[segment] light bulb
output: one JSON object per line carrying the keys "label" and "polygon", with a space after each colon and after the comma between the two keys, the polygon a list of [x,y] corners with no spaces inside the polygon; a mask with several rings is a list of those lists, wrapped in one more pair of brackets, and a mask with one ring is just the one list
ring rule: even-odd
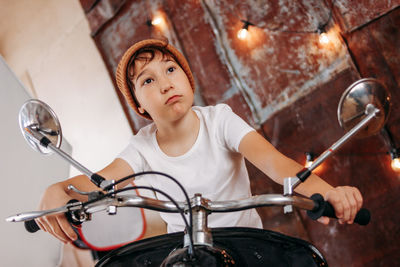
{"label": "light bulb", "polygon": [[313,163],[313,161],[309,161],[307,160],[305,164],[306,169],[307,168],[311,167],[311,166]]}
{"label": "light bulb", "polygon": [[312,166],[314,160],[314,156],[313,153],[307,152],[305,153],[306,157],[305,167],[307,168],[311,167],[311,164]]}
{"label": "light bulb", "polygon": [[155,26],[160,25],[163,21],[163,19],[159,16],[155,16],[157,17],[154,17],[151,23],[154,27]]}
{"label": "light bulb", "polygon": [[242,40],[246,39],[248,35],[248,30],[246,28],[242,28],[242,29],[238,31],[237,37]]}
{"label": "light bulb", "polygon": [[328,44],[330,40],[329,41],[328,35],[324,32],[325,33],[321,33],[319,36],[319,42],[322,44]]}
{"label": "light bulb", "polygon": [[396,158],[393,158],[391,162],[391,166],[394,171],[400,171],[400,160],[397,156]]}

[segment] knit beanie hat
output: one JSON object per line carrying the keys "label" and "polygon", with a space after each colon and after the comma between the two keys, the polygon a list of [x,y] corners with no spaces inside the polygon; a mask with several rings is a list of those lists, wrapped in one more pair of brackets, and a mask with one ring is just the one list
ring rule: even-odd
{"label": "knit beanie hat", "polygon": [[147,119],[152,120],[150,116],[147,112],[143,114],[138,111],[139,105],[134,94],[134,89],[131,82],[129,80],[128,71],[130,70],[127,69],[130,64],[132,58],[137,56],[136,52],[143,48],[152,48],[159,49],[162,51],[168,51],[173,57],[183,70],[185,73],[194,92],[195,86],[194,79],[188,63],[184,56],[173,46],[169,44],[167,40],[151,39],[147,39],[138,42],[133,45],[125,52],[120,61],[117,68],[116,73],[116,82],[119,89],[124,96],[127,102],[134,110],[138,115]]}

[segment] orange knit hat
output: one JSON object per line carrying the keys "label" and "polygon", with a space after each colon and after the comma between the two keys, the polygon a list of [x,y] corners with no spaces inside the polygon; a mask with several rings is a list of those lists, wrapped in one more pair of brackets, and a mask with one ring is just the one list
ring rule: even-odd
{"label": "orange knit hat", "polygon": [[147,119],[152,120],[148,113],[143,114],[139,112],[138,108],[138,104],[134,95],[134,90],[128,81],[128,72],[127,68],[133,56],[137,56],[134,54],[142,48],[157,48],[168,51],[174,58],[183,70],[187,76],[190,84],[194,92],[195,86],[194,79],[188,63],[184,56],[173,46],[169,44],[167,40],[150,39],[146,39],[138,42],[131,46],[124,54],[118,65],[116,72],[116,78],[117,86],[124,96],[128,104],[135,110],[138,115]]}

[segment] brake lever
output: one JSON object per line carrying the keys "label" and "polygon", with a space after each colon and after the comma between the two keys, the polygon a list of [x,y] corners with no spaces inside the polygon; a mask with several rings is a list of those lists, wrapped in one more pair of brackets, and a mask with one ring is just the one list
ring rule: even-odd
{"label": "brake lever", "polygon": [[104,193],[100,191],[94,191],[88,192],[82,191],[78,189],[74,186],[70,184],[67,188],[69,189],[67,190],[71,190],[81,195],[87,195],[89,201],[92,200],[98,199],[103,196],[104,196]]}

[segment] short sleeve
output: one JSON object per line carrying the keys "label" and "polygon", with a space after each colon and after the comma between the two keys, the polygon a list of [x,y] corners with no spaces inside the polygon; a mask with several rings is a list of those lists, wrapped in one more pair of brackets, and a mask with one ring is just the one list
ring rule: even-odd
{"label": "short sleeve", "polygon": [[218,114],[216,118],[217,118],[217,130],[218,128],[217,137],[221,145],[231,151],[239,152],[239,146],[241,141],[245,135],[254,130],[251,126],[240,117],[232,111],[232,110],[228,105],[224,104],[220,104],[216,106]]}
{"label": "short sleeve", "polygon": [[126,148],[120,152],[117,156],[117,158],[120,158],[127,162],[136,173],[138,172],[142,172],[144,168],[143,165],[143,158],[140,153],[136,148],[135,144],[136,140],[135,141],[135,136],[132,136],[130,141]]}

